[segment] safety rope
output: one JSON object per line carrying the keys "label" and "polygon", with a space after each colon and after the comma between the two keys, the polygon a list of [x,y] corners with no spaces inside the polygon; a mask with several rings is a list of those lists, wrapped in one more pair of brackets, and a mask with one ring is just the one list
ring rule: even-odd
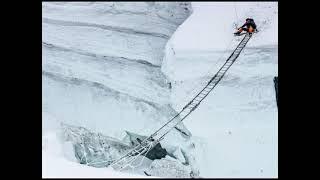
{"label": "safety rope", "polygon": [[233,4],[234,6],[236,17],[237,20],[235,25],[237,30],[238,27],[239,19],[238,17],[237,10],[235,2],[236,3],[235,1]]}

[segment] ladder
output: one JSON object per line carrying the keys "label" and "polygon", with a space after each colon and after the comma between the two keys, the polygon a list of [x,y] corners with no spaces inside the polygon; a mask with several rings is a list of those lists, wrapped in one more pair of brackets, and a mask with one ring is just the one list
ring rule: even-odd
{"label": "ladder", "polygon": [[121,170],[127,167],[132,167],[131,165],[138,157],[138,156],[147,154],[150,150],[162,140],[169,132],[186,118],[190,114],[191,114],[216,86],[220,81],[223,77],[227,71],[232,65],[238,57],[250,39],[252,35],[251,33],[247,33],[237,46],[229,57],[226,61],[214,76],[210,79],[205,87],[190,101],[185,105],[181,111],[177,113],[177,114],[161,127],[151,135],[147,138],[146,138],[138,145],[126,154],[117,160],[113,161],[110,166],[117,170]]}

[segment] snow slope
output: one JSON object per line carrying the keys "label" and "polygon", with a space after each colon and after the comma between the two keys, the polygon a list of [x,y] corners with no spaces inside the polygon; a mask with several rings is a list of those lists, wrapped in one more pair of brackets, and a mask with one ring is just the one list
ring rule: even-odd
{"label": "snow slope", "polygon": [[[218,70],[242,38],[231,35],[235,30],[233,25],[244,21],[246,17],[251,17],[255,20],[260,32],[252,37],[247,46],[219,84],[190,116],[184,122],[193,135],[193,138],[200,140],[196,144],[196,157],[201,177],[278,177],[278,158],[278,116],[273,81],[273,77],[278,75],[277,27],[277,2],[257,2],[202,2],[193,4],[194,12],[176,31],[166,46],[166,53],[162,65],[162,70],[172,84],[171,97],[171,106],[178,111],[197,93]],[[240,21],[236,22],[238,15]],[[235,9],[238,11],[236,16]]]}
{"label": "snow slope", "polygon": [[179,27],[174,34],[174,41],[171,43],[173,47],[178,47],[174,50],[192,50],[223,51],[227,49],[234,49],[234,46],[228,46],[233,37],[229,35],[235,32],[236,23],[238,28],[245,23],[245,19],[249,17],[254,19],[258,27],[257,27],[260,32],[255,35],[255,38],[250,40],[248,47],[250,47],[254,42],[254,47],[273,44],[277,44],[278,40],[278,20],[277,16],[278,12],[277,8],[278,6],[276,2],[268,2],[264,3],[254,2],[192,2],[193,12],[191,16],[181,25]]}
{"label": "snow slope", "polygon": [[[71,125],[84,127],[92,131],[102,133],[107,136],[122,139],[125,135],[125,130],[148,136],[163,124],[177,112],[169,105],[170,95],[166,77],[161,73],[161,64],[166,43],[178,26],[192,13],[191,3],[177,2],[172,3],[164,2],[42,2],[42,55],[43,59],[42,63],[43,119],[43,137],[47,135],[49,129],[55,127],[57,132],[51,132],[58,134],[59,124],[61,122]],[[165,142],[165,146],[171,147],[185,142],[187,138],[182,136],[182,132],[191,137],[191,133],[182,125],[170,135],[170,141]],[[58,164],[46,166],[51,168]]]}

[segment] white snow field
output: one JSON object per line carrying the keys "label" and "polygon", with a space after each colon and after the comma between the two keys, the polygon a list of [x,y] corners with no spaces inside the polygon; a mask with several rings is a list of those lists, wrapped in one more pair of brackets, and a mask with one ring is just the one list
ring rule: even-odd
{"label": "white snow field", "polygon": [[243,22],[247,16],[255,19],[259,32],[252,37],[247,46],[222,80],[201,104],[184,122],[186,126],[195,138],[201,139],[203,143],[196,147],[197,160],[201,177],[278,177],[278,114],[273,81],[273,77],[278,75],[277,16],[278,11],[276,2],[270,3],[258,3],[248,2],[244,3],[206,2],[204,3],[193,3],[193,13],[177,30],[166,46],[166,53],[162,66],[162,70],[172,84],[171,97],[171,104],[174,109],[179,110],[196,94],[219,69],[243,36],[234,38],[231,34],[236,31],[232,27],[235,20],[235,6],[239,17]]}
{"label": "white snow field", "polygon": [[[43,124],[42,173],[44,178],[57,177],[90,177],[94,178],[123,177],[141,178],[158,177],[190,177],[189,173],[196,173],[200,177],[226,178],[231,177],[278,177],[278,115],[273,82],[273,77],[278,75],[278,6],[275,2],[134,2],[42,2],[42,58]],[[61,130],[60,122],[85,128],[119,140],[125,138],[125,130],[141,135],[148,136],[172,117],[196,94],[217,71],[243,37],[234,37],[235,23],[239,27],[247,17],[253,18],[257,25],[259,32],[252,37],[247,46],[219,84],[190,116],[179,126],[179,130],[173,130],[160,144],[177,159],[168,156],[160,160],[153,161],[148,172],[152,176],[147,176],[140,171],[132,172],[117,172],[110,167],[104,168],[92,167],[79,163],[75,156],[73,144],[60,138]]]}

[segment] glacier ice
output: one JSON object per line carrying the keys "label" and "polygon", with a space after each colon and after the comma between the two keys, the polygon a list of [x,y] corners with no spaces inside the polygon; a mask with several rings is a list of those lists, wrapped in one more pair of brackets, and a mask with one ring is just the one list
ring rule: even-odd
{"label": "glacier ice", "polygon": [[[42,6],[43,10],[42,27],[43,31],[42,38],[43,56],[42,67],[43,112],[46,116],[43,125],[44,131],[43,151],[47,152],[53,146],[47,147],[51,131],[58,126],[53,121],[60,121],[74,127],[85,127],[90,132],[98,132],[109,138],[122,139],[124,143],[122,149],[126,149],[133,140],[129,140],[126,131],[138,134],[142,137],[148,136],[170,118],[176,114],[219,68],[240,40],[231,36],[235,24],[239,24],[248,16],[255,18],[260,32],[251,39],[238,59],[217,87],[190,116],[161,142],[161,146],[167,150],[167,156],[159,160],[145,161],[143,169],[152,176],[175,177],[277,177],[277,109],[272,77],[277,76],[277,23],[277,2],[258,2],[224,3],[202,2],[196,3],[170,2],[44,2]],[[108,154],[94,152],[87,145],[86,150],[93,161],[96,153],[101,157],[107,159],[108,155],[119,156],[118,150]],[[237,18],[234,13],[236,6],[238,11]],[[65,151],[71,152],[68,144]],[[65,156],[72,161],[67,153]],[[140,168],[139,173],[144,175]],[[80,152],[78,158],[82,159]]]}
{"label": "glacier ice", "polygon": [[[119,157],[123,152],[132,147],[124,144],[119,148],[112,148],[109,144],[114,144],[114,140],[104,140],[106,145],[99,145],[102,139],[106,139],[105,135],[117,139],[122,139],[126,136],[125,131],[138,133],[142,136],[148,136],[177,112],[169,105],[170,91],[166,78],[161,71],[161,66],[163,58],[165,44],[179,25],[192,13],[191,2],[94,2],[90,3],[82,2],[42,2],[42,13],[42,83],[43,99],[42,104],[43,112],[69,127],[67,135],[77,131],[78,136],[67,136],[74,144],[75,155],[81,163],[88,164],[105,159],[114,159]],[[164,141],[164,148],[178,145],[189,139],[192,133],[181,123]],[[44,118],[44,124],[51,123],[52,119]],[[104,166],[110,162],[95,164],[96,167]],[[92,132],[99,132],[98,136]],[[85,127],[86,131],[79,127]]]}
{"label": "glacier ice", "polygon": [[[160,69],[165,44],[175,30],[192,12],[191,4],[180,2],[174,3],[160,2],[152,3],[140,2],[136,3],[108,2],[81,3],[77,2],[59,3],[43,2],[43,18],[42,22],[43,32],[42,36],[43,58],[42,69],[43,81],[43,109],[62,121],[72,125],[82,126],[119,138],[123,137],[123,131],[140,132],[147,136],[175,113],[169,104],[169,91],[167,82]],[[191,135],[182,124],[177,133],[184,132]]]}

